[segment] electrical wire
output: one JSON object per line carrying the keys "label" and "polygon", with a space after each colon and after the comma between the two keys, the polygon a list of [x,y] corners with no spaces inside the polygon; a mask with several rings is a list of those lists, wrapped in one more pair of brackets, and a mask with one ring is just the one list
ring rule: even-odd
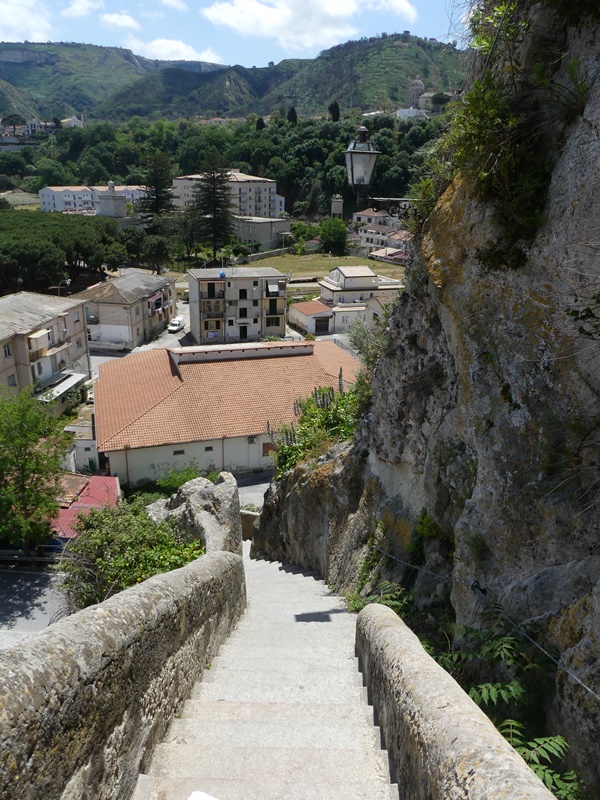
{"label": "electrical wire", "polygon": [[517,630],[532,644],[539,650],[562,671],[570,677],[600,703],[600,695],[588,686],[574,673],[558,661],[523,628],[521,623],[515,621],[507,615],[499,604],[492,604],[487,595],[486,590],[482,588],[478,581],[474,580],[470,584],[460,580],[455,579],[450,576],[441,575],[421,566],[413,564],[397,557],[377,546],[373,545],[371,549],[379,552],[389,558],[415,570],[434,576],[440,581],[457,583],[474,591],[477,596],[479,605],[487,605],[499,611],[501,615],[511,626]]}

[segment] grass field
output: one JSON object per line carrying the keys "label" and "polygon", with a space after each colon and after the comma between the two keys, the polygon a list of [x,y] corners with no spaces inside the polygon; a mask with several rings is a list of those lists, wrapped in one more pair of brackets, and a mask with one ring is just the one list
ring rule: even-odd
{"label": "grass field", "polygon": [[[291,274],[292,279],[308,278],[314,276],[319,279],[323,278],[332,270],[340,266],[368,266],[380,275],[400,279],[403,275],[403,268],[395,265],[374,261],[366,258],[353,256],[333,257],[320,254],[313,254],[298,256],[288,254],[281,256],[263,259],[244,266],[253,267],[268,267],[276,269],[285,274]],[[170,272],[170,275],[180,280],[186,280],[185,273]]]}

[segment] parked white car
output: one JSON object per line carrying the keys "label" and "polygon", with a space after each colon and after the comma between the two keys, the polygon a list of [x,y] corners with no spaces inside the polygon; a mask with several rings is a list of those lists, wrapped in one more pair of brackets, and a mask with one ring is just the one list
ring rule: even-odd
{"label": "parked white car", "polygon": [[178,316],[172,319],[168,327],[168,333],[175,333],[183,329],[185,322],[184,317]]}

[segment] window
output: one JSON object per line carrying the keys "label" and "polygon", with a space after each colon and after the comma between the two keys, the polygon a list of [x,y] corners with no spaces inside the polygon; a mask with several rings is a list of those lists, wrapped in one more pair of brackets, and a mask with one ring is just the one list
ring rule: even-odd
{"label": "window", "polygon": [[4,344],[3,349],[5,358],[8,358],[12,356],[12,352],[10,344]]}
{"label": "window", "polygon": [[13,374],[8,376],[7,381],[7,386],[12,387],[16,386],[16,378],[15,374]]}
{"label": "window", "polygon": [[92,448],[90,447],[84,447],[84,452],[91,452]]}
{"label": "window", "polygon": [[41,361],[37,363],[37,370],[38,376],[42,374],[42,365]]}
{"label": "window", "polygon": [[213,450],[213,446],[206,446],[204,449],[205,452],[212,452]]}
{"label": "window", "polygon": [[205,331],[210,330],[220,330],[221,325],[220,320],[207,320],[209,321],[204,321],[204,329]]}
{"label": "window", "polygon": [[240,300],[244,300],[247,299],[247,289],[240,289],[239,292],[239,298]]}
{"label": "window", "polygon": [[78,350],[82,348],[82,342],[81,338],[78,338],[76,341],[76,346]]}
{"label": "window", "polygon": [[231,281],[228,281],[227,283],[227,287],[230,288],[231,288]]}
{"label": "window", "polygon": [[185,450],[183,449],[179,450],[174,450],[173,453],[174,456],[183,455],[185,455]]}
{"label": "window", "polygon": [[248,309],[244,308],[240,308],[239,311],[239,317],[242,318],[247,318],[248,314]]}
{"label": "window", "polygon": [[254,280],[253,282],[253,286],[257,287],[258,285],[258,280]]}
{"label": "window", "polygon": [[260,302],[256,299],[254,300],[253,301],[253,307],[258,307],[259,303]]}
{"label": "window", "polygon": [[258,318],[253,318],[253,324],[258,324]]}
{"label": "window", "polygon": [[280,324],[279,317],[267,317],[266,320],[266,326],[269,327],[279,327]]}
{"label": "window", "polygon": [[228,326],[233,326],[234,322],[233,319],[229,319],[228,322]]}
{"label": "window", "polygon": [[265,457],[267,456],[276,449],[275,445],[271,442],[264,442],[262,445],[262,456]]}
{"label": "window", "polygon": [[136,317],[140,315],[140,307],[139,305],[135,307],[135,315]]}

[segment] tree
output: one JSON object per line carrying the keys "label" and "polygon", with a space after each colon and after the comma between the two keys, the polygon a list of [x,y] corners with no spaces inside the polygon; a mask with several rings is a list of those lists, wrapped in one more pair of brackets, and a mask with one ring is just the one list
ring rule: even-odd
{"label": "tree", "polygon": [[12,127],[13,129],[13,137],[16,133],[16,127],[21,126],[26,124],[26,120],[21,114],[15,113],[10,114],[6,115],[2,118],[2,125]]}
{"label": "tree", "polygon": [[324,252],[330,252],[335,255],[344,255],[346,250],[347,238],[348,232],[345,224],[341,219],[333,218],[328,218],[321,223],[320,230],[320,242]]}
{"label": "tree", "polygon": [[49,405],[33,395],[29,387],[14,395],[0,388],[0,538],[4,538],[14,545],[22,545],[27,553],[31,545],[40,544],[50,533],[49,521],[58,513],[59,505],[57,499],[63,472],[62,459],[70,443],[70,436],[63,431],[63,424],[52,416]]}
{"label": "tree", "polygon": [[331,116],[333,122],[339,121],[340,115],[340,110],[339,105],[336,100],[329,105],[328,110]]}
{"label": "tree", "polygon": [[289,123],[294,127],[297,123],[298,119],[296,110],[294,106],[292,106],[287,113],[287,119]]}
{"label": "tree", "polygon": [[257,131],[264,130],[266,126],[263,117],[258,117],[255,124],[255,127]]}
{"label": "tree", "polygon": [[201,177],[198,181],[193,206],[196,218],[196,230],[199,241],[210,243],[214,258],[218,249],[228,243],[233,231],[232,201],[228,173],[220,166],[220,162],[215,153],[213,153]]}
{"label": "tree", "polygon": [[165,152],[153,151],[144,160],[143,168],[145,195],[138,203],[138,210],[156,216],[172,211],[174,207],[172,186],[173,168],[169,155]]}
{"label": "tree", "polygon": [[157,235],[148,235],[144,241],[142,249],[142,256],[144,260],[151,264],[153,270],[160,272],[160,268],[169,261],[170,256],[168,243],[165,237]]}

